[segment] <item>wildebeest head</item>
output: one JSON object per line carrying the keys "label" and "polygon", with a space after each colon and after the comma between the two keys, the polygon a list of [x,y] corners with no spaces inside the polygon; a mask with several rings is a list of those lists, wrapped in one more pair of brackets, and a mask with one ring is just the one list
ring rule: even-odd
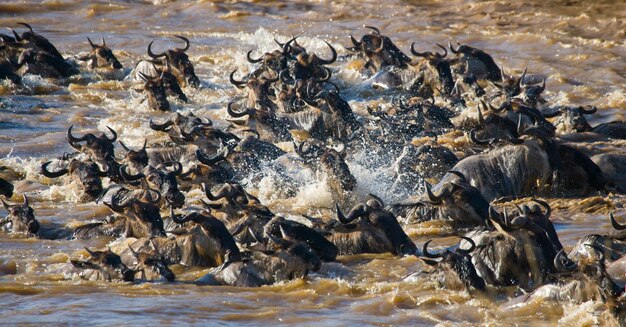
{"label": "wildebeest head", "polygon": [[270,97],[275,95],[272,86],[273,83],[278,81],[279,77],[277,74],[275,78],[266,78],[265,76],[257,77],[250,77],[246,80],[237,81],[234,76],[237,70],[236,68],[229,76],[230,83],[240,89],[247,88],[248,92],[247,103],[247,107],[253,107],[258,104],[267,109],[275,107],[275,106]]}
{"label": "wildebeest head", "polygon": [[370,194],[368,202],[357,204],[345,217],[337,204],[336,211],[337,218],[342,224],[347,225],[360,218],[360,223],[365,224],[366,228],[370,228],[382,232],[391,246],[392,247],[379,252],[390,252],[396,255],[408,255],[415,254],[417,249],[415,245],[402,228],[393,214],[389,211],[385,210],[383,201],[379,198]]}
{"label": "wildebeest head", "polygon": [[120,256],[108,249],[104,251],[93,251],[88,248],[84,248],[90,254],[90,258],[85,261],[79,260],[71,260],[71,264],[75,267],[82,270],[81,275],[84,278],[91,280],[103,280],[110,281],[116,279],[120,279],[124,281],[133,281],[136,272],[128,268],[121,260]]}
{"label": "wildebeest head", "polygon": [[357,41],[352,35],[350,36],[353,47],[347,49],[361,52],[368,60],[365,66],[370,68],[375,72],[386,66],[392,66],[405,67],[411,60],[393,43],[389,37],[381,35],[378,28],[370,26],[365,27],[373,31],[362,36],[360,41]]}
{"label": "wildebeest head", "polygon": [[152,238],[150,242],[153,251],[149,252],[136,252],[129,243],[128,245],[130,252],[135,260],[133,268],[134,272],[142,274],[142,279],[149,280],[154,280],[162,278],[169,282],[173,282],[175,279],[175,274],[170,270],[164,257],[159,251],[156,244]]}
{"label": "wildebeest head", "polygon": [[444,95],[451,95],[453,91],[455,84],[452,75],[450,64],[445,58],[447,55],[447,49],[443,46],[437,43],[437,46],[443,49],[444,53],[426,52],[421,53],[416,51],[414,47],[415,43],[411,44],[411,53],[415,56],[425,58],[429,64],[437,73]]}
{"label": "wildebeest head", "polygon": [[138,171],[142,171],[149,163],[149,158],[146,150],[147,142],[147,138],[140,150],[133,150],[129,148],[121,141],[118,141],[122,147],[126,152],[123,161],[125,164]]}
{"label": "wildebeest head", "polygon": [[[9,57],[0,59],[0,80],[8,79],[15,84],[21,84],[21,77],[15,72],[19,67],[19,65],[11,60]],[[0,42],[0,53],[2,46]]]}
{"label": "wildebeest head", "polygon": [[[112,128],[107,126],[107,129],[114,135],[110,138],[103,133],[97,137],[93,133],[88,133],[81,137],[75,137],[72,133],[73,124],[68,129],[66,137],[69,144],[75,149],[90,156],[91,159],[95,161],[102,161],[111,162],[114,158],[114,147],[113,143],[117,140],[117,133]],[[79,143],[86,142],[83,144]]]}
{"label": "wildebeest head", "polygon": [[357,181],[350,171],[348,166],[345,161],[345,153],[340,153],[334,149],[330,148],[325,150],[320,159],[321,171],[325,173],[331,189],[339,194],[347,191],[351,191],[356,187]]}
{"label": "wildebeest head", "polygon": [[35,234],[39,231],[39,224],[34,215],[33,209],[29,206],[29,202],[27,197],[24,193],[23,197],[24,201],[22,204],[9,204],[2,199],[2,203],[4,207],[8,212],[8,216],[0,220],[0,226],[3,226],[10,223],[9,230],[14,233]]}
{"label": "wildebeest head", "polygon": [[[321,66],[334,63],[337,58],[337,51],[327,42],[325,42],[330,49],[332,56],[330,59],[323,59],[314,54],[309,54],[305,52],[301,52],[294,56],[290,54],[288,50],[282,51],[286,53],[288,58],[295,61],[293,78],[297,79],[321,78],[328,75],[328,71]],[[292,42],[294,42],[297,37],[293,38],[284,45],[284,49],[289,49]]]}
{"label": "wildebeest head", "polygon": [[93,43],[91,39],[88,37],[88,41],[92,49],[91,50],[89,55],[90,63],[90,67],[92,68],[111,67],[115,69],[122,69],[122,66],[111,50],[106,44],[104,38],[102,38],[102,44],[100,45]]}
{"label": "wildebeest head", "polygon": [[101,178],[108,175],[110,168],[107,167],[106,171],[102,171],[96,163],[90,160],[84,162],[76,159],[72,159],[67,167],[55,172],[48,170],[48,167],[51,163],[51,161],[44,163],[41,167],[42,174],[49,178],[56,178],[68,174],[79,182],[82,186],[84,194],[83,201],[90,201],[94,200],[100,196],[103,190]]}
{"label": "wildebeest head", "polygon": [[522,92],[521,97],[525,104],[526,104],[533,108],[536,108],[538,103],[544,104],[546,101],[541,95],[545,89],[546,84],[546,80],[544,78],[541,84],[528,85],[523,82],[523,88]]}
{"label": "wildebeest head", "polygon": [[482,50],[466,45],[462,45],[457,41],[457,49],[455,49],[449,41],[449,45],[451,52],[457,55],[463,64],[463,72],[467,75],[472,75],[479,79],[485,79],[493,82],[497,82],[501,80],[503,76],[501,71],[491,56]]}
{"label": "wildebeest head", "polygon": [[164,76],[163,71],[162,71],[161,75],[156,77],[151,77],[139,72],[140,77],[145,81],[144,88],[148,102],[149,108],[156,110],[167,111],[170,109],[170,105],[167,99],[163,76]]}
{"label": "wildebeest head", "polygon": [[317,231],[316,230],[298,222],[292,220],[288,220],[281,216],[277,216],[273,218],[265,225],[263,234],[266,235],[270,234],[276,237],[282,237],[306,243],[315,251],[321,260],[326,261],[334,261],[338,254],[338,250],[336,246]]}
{"label": "wildebeest head", "polygon": [[439,194],[435,194],[425,182],[426,193],[416,201],[410,200],[392,205],[392,211],[399,216],[407,218],[415,219],[419,221],[440,220],[452,220],[455,225],[466,226],[477,226],[484,225],[488,217],[489,204],[478,189],[472,186],[462,173],[454,171],[449,171],[448,174],[452,174],[458,176],[457,180],[448,181],[444,181],[448,175],[445,175],[439,185]]}
{"label": "wildebeest head", "polygon": [[276,245],[274,249],[274,256],[281,258],[287,262],[286,271],[280,272],[288,274],[289,279],[306,277],[309,271],[318,271],[321,267],[321,260],[313,248],[306,243],[289,237],[290,236],[282,231],[281,230],[282,238],[278,238],[269,233],[267,236],[271,242]]}
{"label": "wildebeest head", "polygon": [[[185,195],[179,190],[176,176],[181,175],[183,168],[181,162],[168,162],[155,167],[149,165],[144,168],[142,172],[136,175],[130,175],[126,170],[127,166],[120,166],[120,175],[127,181],[133,181],[145,178],[148,188],[158,190],[165,200],[164,206],[174,206],[175,208],[179,208],[183,206],[185,201]],[[168,170],[167,166],[172,166],[175,170]]]}
{"label": "wildebeest head", "polygon": [[[472,239],[465,237],[461,237],[472,246],[468,249],[461,249],[460,246],[452,250],[448,248],[438,253],[429,253],[428,246],[432,239],[423,244],[423,255],[427,257],[422,259],[429,265],[437,266],[440,271],[444,273],[444,282],[446,286],[453,288],[458,285],[462,285],[467,288],[472,287],[479,290],[485,290],[485,281],[478,275],[469,254],[477,247]],[[438,261],[431,259],[438,259],[442,259]]]}
{"label": "wildebeest head", "polygon": [[520,95],[522,91],[523,82],[526,75],[527,69],[525,69],[520,77],[511,76],[504,73],[504,69],[501,69],[501,75],[502,77],[501,82],[492,82],[494,86],[498,88],[500,94],[504,95],[506,97],[507,101],[511,99],[516,96]]}
{"label": "wildebeest head", "polygon": [[188,39],[182,36],[173,35],[185,42],[185,47],[181,48],[169,49],[159,54],[154,54],[151,48],[153,41],[148,46],[148,55],[154,59],[164,57],[171,67],[171,72],[176,76],[178,80],[188,83],[195,88],[200,88],[201,84],[200,79],[195,75],[194,66],[190,61],[186,52],[189,49],[190,43]]}
{"label": "wildebeest head", "polygon": [[137,237],[135,238],[160,236],[165,235],[163,221],[160,214],[160,208],[154,204],[160,202],[162,196],[157,192],[151,189],[151,200],[146,202],[135,198],[126,198],[120,201],[117,194],[113,196],[110,204],[107,204],[111,210],[117,213],[122,214],[127,218],[128,223],[126,233],[126,237]]}
{"label": "wildebeest head", "polygon": [[594,114],[597,110],[596,106],[586,107],[580,106],[574,107],[561,106],[543,111],[542,110],[542,115],[547,118],[560,116],[554,125],[561,126],[564,132],[568,133],[575,132],[586,132],[592,130],[592,128],[584,116]]}
{"label": "wildebeest head", "polygon": [[[281,50],[276,50],[270,53],[265,53],[264,55],[257,59],[252,58],[251,54],[254,50],[250,50],[247,54],[247,58],[248,62],[253,63],[262,63],[264,71],[272,70],[276,74],[283,70],[287,68],[287,58]],[[281,48],[283,47],[281,44]]]}
{"label": "wildebeest head", "polygon": [[21,53],[17,62],[17,67],[21,70],[22,74],[29,73],[36,75],[39,75],[45,78],[57,78],[68,77],[78,73],[78,70],[72,65],[67,62],[62,58],[57,57],[49,53],[32,48],[28,48]]}

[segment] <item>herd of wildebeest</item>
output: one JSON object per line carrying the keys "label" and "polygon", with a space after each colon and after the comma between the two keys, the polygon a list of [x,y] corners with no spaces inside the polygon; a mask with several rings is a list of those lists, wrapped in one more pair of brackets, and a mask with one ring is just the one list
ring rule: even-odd
{"label": "herd of wildebeest", "polygon": [[[398,256],[418,256],[429,268],[427,276],[447,288],[483,291],[488,287],[516,286],[530,297],[537,293],[557,301],[605,301],[620,316],[626,279],[626,224],[611,214],[608,218],[614,229],[611,233],[586,235],[566,254],[550,218],[550,204],[536,197],[584,197],[626,192],[626,154],[602,153],[589,146],[592,142],[626,138],[626,123],[618,121],[591,126],[585,117],[596,113],[596,107],[552,105],[542,95],[547,81],[532,74],[508,75],[485,51],[463,44],[435,45],[441,50],[420,52],[412,44],[409,57],[374,26],[358,40],[350,36],[351,45],[339,61],[364,62],[359,68],[375,97],[380,94],[381,104],[358,116],[341,94],[343,82],[331,76],[337,72],[337,51],[327,42],[328,54],[310,53],[294,37],[256,58],[252,49],[246,57],[254,67],[246,76],[233,70],[228,79],[242,94],[225,105],[230,126],[218,129],[209,118],[174,111],[166,120],[150,119],[149,128],[168,135],[169,140],[132,149],[122,142],[113,128],[100,135],[80,132],[69,125],[66,140],[75,151],[41,164],[41,173],[49,183],[75,183],[81,187],[81,201],[106,205],[114,214],[101,221],[88,223],[61,233],[46,233],[46,226],[39,224],[25,194],[23,203],[2,201],[9,214],[0,222],[6,232],[45,238],[90,239],[104,236],[116,239],[105,249],[87,249],[88,257],[74,253],[71,263],[80,278],[129,281],[158,280],[175,281],[175,275],[167,266],[216,267],[195,283],[252,287],[305,277],[340,256],[367,253],[391,253]],[[89,39],[91,52],[66,60],[50,41],[21,22],[23,33],[0,34],[0,77],[18,86],[24,73],[60,80],[84,70],[119,70],[123,67],[103,40],[100,45]],[[147,48],[148,58],[139,62],[127,78],[143,84],[148,108],[170,112],[170,97],[183,104],[189,100],[184,92],[198,92],[204,87],[186,53],[191,42],[183,36],[175,36],[185,46],[154,54],[152,41]],[[283,198],[293,197],[298,183],[286,172],[293,167],[307,168],[322,176],[336,204],[332,218],[276,214],[250,193],[250,185],[268,172],[271,167]],[[372,193],[361,199],[355,192],[357,182],[345,159],[362,152],[366,158],[388,158],[395,173],[393,187],[409,195],[389,205]],[[402,224],[444,220],[461,240],[458,245],[437,251],[429,248],[430,240],[418,247],[405,232]],[[454,150],[436,142],[437,137],[461,130],[471,142]],[[207,198],[194,205],[187,204],[185,191],[200,189]],[[0,180],[4,197],[12,198],[12,182]],[[294,138],[293,130],[304,132],[305,139]]]}

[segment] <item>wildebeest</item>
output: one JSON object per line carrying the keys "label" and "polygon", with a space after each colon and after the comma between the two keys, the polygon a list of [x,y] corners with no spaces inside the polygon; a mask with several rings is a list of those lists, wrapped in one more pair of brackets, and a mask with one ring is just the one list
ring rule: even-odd
{"label": "wildebeest", "polygon": [[186,51],[189,49],[190,43],[188,39],[182,36],[173,35],[185,42],[185,48],[180,48],[170,49],[158,54],[153,53],[151,48],[153,41],[148,45],[148,52],[149,56],[156,60],[159,58],[163,57],[166,65],[170,65],[170,71],[178,80],[181,85],[188,84],[197,89],[201,87],[201,80],[196,76],[193,65],[190,61]]}
{"label": "wildebeest", "polygon": [[81,200],[87,202],[95,200],[102,194],[103,188],[101,178],[109,175],[110,166],[105,170],[101,170],[99,166],[94,162],[90,160],[83,161],[76,159],[72,159],[67,166],[57,171],[50,171],[48,167],[53,162],[49,161],[41,165],[41,171],[43,175],[49,178],[57,178],[67,174],[76,182],[82,186],[83,195],[81,196]]}
{"label": "wildebeest", "polygon": [[365,67],[366,69],[370,69],[374,72],[378,71],[382,68],[388,66],[396,66],[404,69],[411,60],[392,42],[390,38],[381,34],[378,28],[370,26],[365,27],[373,31],[368,34],[363,35],[359,41],[350,36],[353,47],[347,49],[362,53],[367,60]]}
{"label": "wildebeest", "polygon": [[23,204],[9,204],[2,199],[1,200],[4,207],[7,211],[8,215],[0,220],[0,227],[4,227],[4,229],[14,233],[18,233],[30,235],[36,235],[40,226],[34,215],[33,209],[29,206],[29,202],[27,197],[24,193],[23,198]]}
{"label": "wildebeest", "polygon": [[618,139],[626,139],[626,122],[620,121],[614,121],[600,124],[594,127],[589,124],[584,115],[589,115],[597,112],[597,108],[594,106],[587,108],[580,106],[575,107],[560,106],[541,111],[544,116],[549,118],[559,116],[558,120],[554,124],[565,133],[578,133],[589,132],[607,136],[608,137]]}
{"label": "wildebeest", "polygon": [[367,202],[358,204],[352,208],[348,214],[344,215],[338,205],[336,205],[336,215],[337,219],[340,224],[331,224],[329,230],[330,234],[326,236],[338,249],[340,255],[345,255],[365,253],[381,253],[390,252],[395,255],[411,255],[416,253],[417,249],[415,245],[402,228],[393,214],[389,211],[384,209],[384,204],[381,199],[369,194]]}
{"label": "wildebeest", "polygon": [[88,248],[85,248],[90,256],[87,260],[70,260],[71,264],[76,268],[80,270],[79,276],[84,279],[96,281],[105,281],[120,280],[128,282],[133,281],[135,276],[136,272],[126,266],[121,260],[120,256],[108,249],[103,251],[93,251]]}
{"label": "wildebeest", "polygon": [[459,71],[464,74],[468,75],[472,75],[479,79],[483,79],[498,83],[503,77],[500,69],[491,56],[482,50],[466,45],[462,45],[457,41],[457,46],[456,50],[449,41],[449,45],[448,43],[451,52],[458,57],[451,61],[454,64],[459,64]]}
{"label": "wildebeest", "polygon": [[87,54],[83,56],[78,57],[79,60],[89,60],[88,64],[91,69],[101,68],[105,68],[122,69],[122,66],[111,50],[107,45],[103,37],[100,45],[95,43],[88,37],[88,41],[91,47],[91,51]]}
{"label": "wildebeest", "polygon": [[129,265],[136,274],[140,272],[142,280],[158,280],[162,278],[169,282],[173,282],[175,278],[175,274],[170,270],[163,255],[159,251],[153,239],[151,239],[152,251],[148,252],[136,252],[129,244],[128,246],[134,260]]}

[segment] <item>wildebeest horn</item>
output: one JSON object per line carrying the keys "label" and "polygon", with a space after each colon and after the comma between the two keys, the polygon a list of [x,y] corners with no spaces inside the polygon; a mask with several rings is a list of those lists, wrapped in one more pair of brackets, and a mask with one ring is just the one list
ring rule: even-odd
{"label": "wildebeest horn", "polygon": [[[379,197],[378,196],[371,193],[368,193],[367,196],[371,198],[378,203],[381,208],[384,208],[384,201]],[[368,206],[372,207],[369,204],[371,200],[370,200],[367,202]]]}
{"label": "wildebeest horn", "polygon": [[6,202],[5,202],[4,198],[1,198],[0,196],[0,200],[7,211],[8,210],[9,210],[10,205]]}
{"label": "wildebeest horn", "polygon": [[177,48],[175,49],[183,52],[185,52],[189,49],[190,45],[190,40],[185,37],[178,35],[173,35],[176,37],[184,41],[185,43],[185,47],[183,48]]}
{"label": "wildebeest horn", "polygon": [[84,249],[88,252],[90,256],[95,257],[96,255],[96,253],[88,248],[89,247],[84,247]]}
{"label": "wildebeest horn", "polygon": [[261,57],[257,59],[253,59],[251,56],[251,53],[254,51],[252,50],[251,50],[247,52],[247,58],[248,62],[253,63],[258,63],[262,61],[263,59],[262,55]]}
{"label": "wildebeest horn", "polygon": [[113,135],[113,137],[111,138],[109,138],[104,134],[107,140],[112,143],[116,141],[117,139],[117,134],[111,127],[107,126],[106,127]]}
{"label": "wildebeest horn", "polygon": [[28,207],[29,205],[29,203],[28,198],[26,194],[23,194],[23,207]]}
{"label": "wildebeest horn", "polygon": [[56,178],[64,175],[68,173],[70,171],[66,168],[56,172],[52,172],[47,169],[48,165],[51,164],[51,161],[48,161],[41,166],[42,174],[47,177],[50,178]]}
{"label": "wildebeest horn", "polygon": [[562,114],[561,108],[557,107],[555,108],[551,108],[547,110],[541,111],[542,116],[546,118],[552,118],[558,116]]}
{"label": "wildebeest horn", "polygon": [[32,28],[29,24],[21,22],[17,22],[17,24],[27,27],[30,31],[31,33],[35,33],[34,32]]}
{"label": "wildebeest horn", "polygon": [[103,47],[107,47],[105,40],[103,37],[104,36],[101,36],[101,40],[102,44]]}
{"label": "wildebeest horn", "polygon": [[120,144],[124,150],[124,151],[128,152],[132,151],[121,141],[119,141]]}
{"label": "wildebeest horn", "polygon": [[183,165],[179,162],[174,162],[170,163],[174,166],[174,170],[171,172],[175,175],[179,175],[181,174],[183,169]]}
{"label": "wildebeest horn", "polygon": [[362,216],[366,214],[367,213],[369,208],[364,204],[358,204],[349,212],[347,216],[344,216],[344,215],[338,205],[339,204],[335,204],[336,210],[336,215],[338,220],[343,224],[347,224],[351,222],[357,218]]}
{"label": "wildebeest horn", "polygon": [[243,117],[247,115],[250,115],[250,110],[246,110],[241,112],[234,111],[232,107],[233,106],[233,102],[230,102],[227,106],[227,113],[231,116],[235,118],[238,118]]}
{"label": "wildebeest horn", "polygon": [[337,53],[333,46],[329,43],[327,41],[323,41],[327,44],[331,51],[332,55],[332,56],[330,59],[326,60],[327,59],[322,59],[318,57],[317,58],[318,63],[322,65],[326,65],[331,64],[335,62],[337,58]]}
{"label": "wildebeest horn", "polygon": [[440,48],[444,50],[444,53],[442,54],[437,53],[437,56],[440,58],[445,58],[447,56],[447,52],[448,53],[446,48],[440,44],[437,43],[436,45],[440,47]]}
{"label": "wildebeest horn", "polygon": [[380,35],[380,30],[377,28],[373,26],[363,26],[366,28],[373,30],[375,34]]}
{"label": "wildebeest horn", "polygon": [[[564,249],[561,249],[556,255],[553,261],[554,266],[557,271],[560,272],[569,272],[573,271],[576,267],[575,263],[572,262],[567,256],[564,252]],[[569,263],[566,267],[565,262]]]}
{"label": "wildebeest horn", "polygon": [[230,75],[229,77],[230,83],[234,85],[238,88],[244,88],[247,83],[244,81],[238,81],[234,79],[234,75],[237,70],[236,68]]}
{"label": "wildebeest horn", "polygon": [[476,247],[476,245],[474,241],[470,238],[463,236],[461,236],[459,237],[465,240],[470,244],[470,248],[468,249],[461,249],[459,246],[458,251],[462,253],[467,254],[471,253]]}
{"label": "wildebeest horn", "polygon": [[480,140],[476,135],[475,127],[470,130],[469,136],[471,141],[476,144],[481,145],[489,145],[491,142],[488,140]]}
{"label": "wildebeest horn", "polygon": [[428,252],[428,246],[432,240],[428,240],[428,241],[424,243],[422,251],[424,256],[428,258],[441,258],[442,256],[441,254],[437,253],[435,254]]}
{"label": "wildebeest horn", "polygon": [[429,52],[425,52],[421,53],[416,51],[414,47],[415,43],[414,41],[411,45],[411,52],[414,56],[427,58],[431,55],[430,54]]}
{"label": "wildebeest horn", "polygon": [[461,181],[466,182],[467,182],[467,177],[466,179],[465,175],[458,171],[454,170],[449,170],[448,173],[455,175],[461,179]]}
{"label": "wildebeest horn", "polygon": [[224,153],[219,153],[212,157],[209,157],[205,154],[199,149],[197,149],[195,154],[199,162],[206,165],[213,165],[225,159],[225,158],[228,154],[228,149],[225,150]]}
{"label": "wildebeest horn", "polygon": [[609,215],[612,227],[617,230],[626,230],[626,225],[620,225],[615,219],[612,212]]}
{"label": "wildebeest horn", "polygon": [[363,43],[359,43],[351,34],[350,37],[351,41],[355,47],[356,48],[361,48],[362,44]]}
{"label": "wildebeest horn", "polygon": [[283,53],[284,55],[288,55],[290,46],[292,42],[296,40],[299,36],[296,36],[294,37],[285,43],[284,42],[283,49]]}
{"label": "wildebeest horn", "polygon": [[441,198],[436,196],[432,191],[430,188],[430,185],[426,182],[424,182],[424,184],[426,191],[428,197],[430,201],[434,204],[438,204],[442,202]]}
{"label": "wildebeest horn", "polygon": [[593,106],[591,106],[591,109],[585,109],[585,108],[581,106],[580,109],[583,114],[592,114],[596,112],[597,111],[597,107]]}
{"label": "wildebeest horn", "polygon": [[105,164],[103,165],[107,168],[105,170],[101,170],[99,165],[96,164],[97,169],[98,173],[98,176],[103,177],[109,176],[108,175],[111,169],[109,165]]}
{"label": "wildebeest horn", "polygon": [[167,131],[169,127],[171,127],[174,123],[173,121],[169,120],[161,124],[156,123],[151,119],[150,118],[149,124],[150,128],[154,130],[163,131]]}
{"label": "wildebeest horn", "polygon": [[[455,50],[451,42],[449,40],[449,45],[448,43],[449,48],[452,53],[457,54],[458,52],[458,48],[456,49]],[[458,45],[458,40],[457,43]]]}
{"label": "wildebeest horn", "polygon": [[519,80],[518,84],[520,88],[524,85],[523,81],[526,75],[527,71],[527,67],[526,67],[523,72]]}
{"label": "wildebeest horn", "polygon": [[274,41],[279,47],[283,48],[284,44],[285,43],[281,43],[275,38],[274,37]]}
{"label": "wildebeest horn", "polygon": [[71,142],[81,142],[86,140],[87,136],[85,135],[81,137],[78,138],[73,136],[71,132],[73,125],[72,125],[68,128],[67,135],[67,139]]}
{"label": "wildebeest horn", "polygon": [[127,165],[125,164],[119,167],[119,171],[120,175],[124,181],[129,181],[127,182],[134,181],[135,181],[145,177],[146,176],[142,173],[140,173],[136,175],[131,175],[126,171]]}
{"label": "wildebeest horn", "polygon": [[546,218],[549,218],[551,214],[551,209],[550,205],[546,202],[542,200],[536,199],[531,200],[535,202],[536,202],[546,210],[543,214]]}
{"label": "wildebeest horn", "polygon": [[169,208],[170,213],[170,217],[172,220],[173,221],[178,224],[182,224],[186,222],[191,220],[189,215],[182,217],[179,216],[174,213],[174,209],[172,205],[170,205]]}
{"label": "wildebeest horn", "polygon": [[87,37],[88,41],[92,48],[93,49],[97,48],[98,46],[91,41],[89,37]]}
{"label": "wildebeest horn", "polygon": [[[480,106],[477,106],[478,116],[478,120],[479,124],[484,125],[485,123],[484,117],[481,110]],[[487,109],[487,107],[485,103],[481,99],[481,102],[486,111]]]}
{"label": "wildebeest horn", "polygon": [[148,55],[153,58],[155,59],[160,57],[164,57],[165,56],[165,52],[163,52],[159,54],[154,54],[152,51],[151,47],[154,41],[151,41],[148,46],[147,51]]}

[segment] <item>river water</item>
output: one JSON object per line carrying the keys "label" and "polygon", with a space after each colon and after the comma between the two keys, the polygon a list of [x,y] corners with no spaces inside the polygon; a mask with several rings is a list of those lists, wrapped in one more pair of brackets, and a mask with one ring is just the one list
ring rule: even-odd
{"label": "river water", "polygon": [[[620,1],[398,1],[115,1],[58,0],[37,2],[15,1],[0,3],[0,26],[17,28],[16,22],[26,22],[52,42],[67,58],[89,48],[85,38],[104,39],[128,72],[138,60],[146,57],[146,45],[153,39],[155,51],[181,45],[171,35],[182,35],[191,39],[190,57],[204,86],[203,90],[185,89],[191,103],[172,103],[175,109],[209,117],[220,124],[226,116],[225,104],[239,92],[228,82],[228,73],[237,68],[243,73],[251,69],[244,56],[252,48],[255,56],[275,49],[274,37],[283,42],[293,35],[303,35],[298,41],[311,51],[328,57],[324,39],[336,47],[340,56],[347,54],[350,33],[358,37],[367,32],[363,25],[377,26],[406,53],[413,41],[418,49],[436,49],[435,44],[455,40],[486,50],[509,73],[519,74],[527,66],[530,74],[547,78],[546,99],[553,104],[594,105],[599,108],[590,125],[624,119],[626,74],[626,2]],[[551,324],[576,325],[612,323],[601,303],[588,302],[581,305],[535,301],[516,306],[507,305],[514,291],[480,293],[445,290],[427,278],[404,280],[407,275],[427,269],[414,257],[399,258],[389,255],[363,255],[340,258],[308,278],[255,289],[224,287],[202,287],[189,283],[208,270],[174,267],[178,282],[133,284],[88,282],[65,278],[63,266],[83,252],[83,246],[103,247],[110,239],[82,241],[42,240],[0,233],[0,325],[24,323],[135,325],[150,323],[170,324],[179,323],[238,325],[249,324],[357,325],[510,324]],[[15,182],[17,194],[26,192],[42,226],[72,226],[103,218],[111,213],[104,205],[78,203],[76,186],[46,179],[38,173],[41,163],[72,150],[63,137],[70,124],[78,134],[113,127],[128,146],[140,147],[146,137],[150,144],[165,140],[165,136],[147,127],[148,118],[164,119],[168,114],[148,110],[137,85],[127,81],[100,80],[88,72],[59,83],[27,75],[22,89],[0,83],[0,175]],[[565,248],[569,248],[583,235],[608,231],[607,212],[612,211],[620,218],[624,213],[625,197],[612,194],[582,199],[548,199],[554,210],[553,219]],[[318,212],[326,215],[334,202],[316,176],[311,176],[296,197],[287,200],[275,195],[270,181],[250,190],[272,209],[285,214]],[[347,162],[358,181],[357,198],[371,192],[391,201],[398,197],[388,193],[390,178],[389,167],[365,167],[356,160]],[[357,114],[366,115],[365,106],[372,101],[361,88],[362,77],[344,61],[333,64],[334,78],[345,89],[341,91]],[[404,226],[419,247],[427,239],[444,233],[437,223]],[[624,151],[624,141],[597,143],[598,151]],[[202,192],[195,190],[187,194],[189,203],[198,203]],[[454,244],[456,238],[436,239],[436,246]],[[20,201],[20,194],[10,200]]]}

